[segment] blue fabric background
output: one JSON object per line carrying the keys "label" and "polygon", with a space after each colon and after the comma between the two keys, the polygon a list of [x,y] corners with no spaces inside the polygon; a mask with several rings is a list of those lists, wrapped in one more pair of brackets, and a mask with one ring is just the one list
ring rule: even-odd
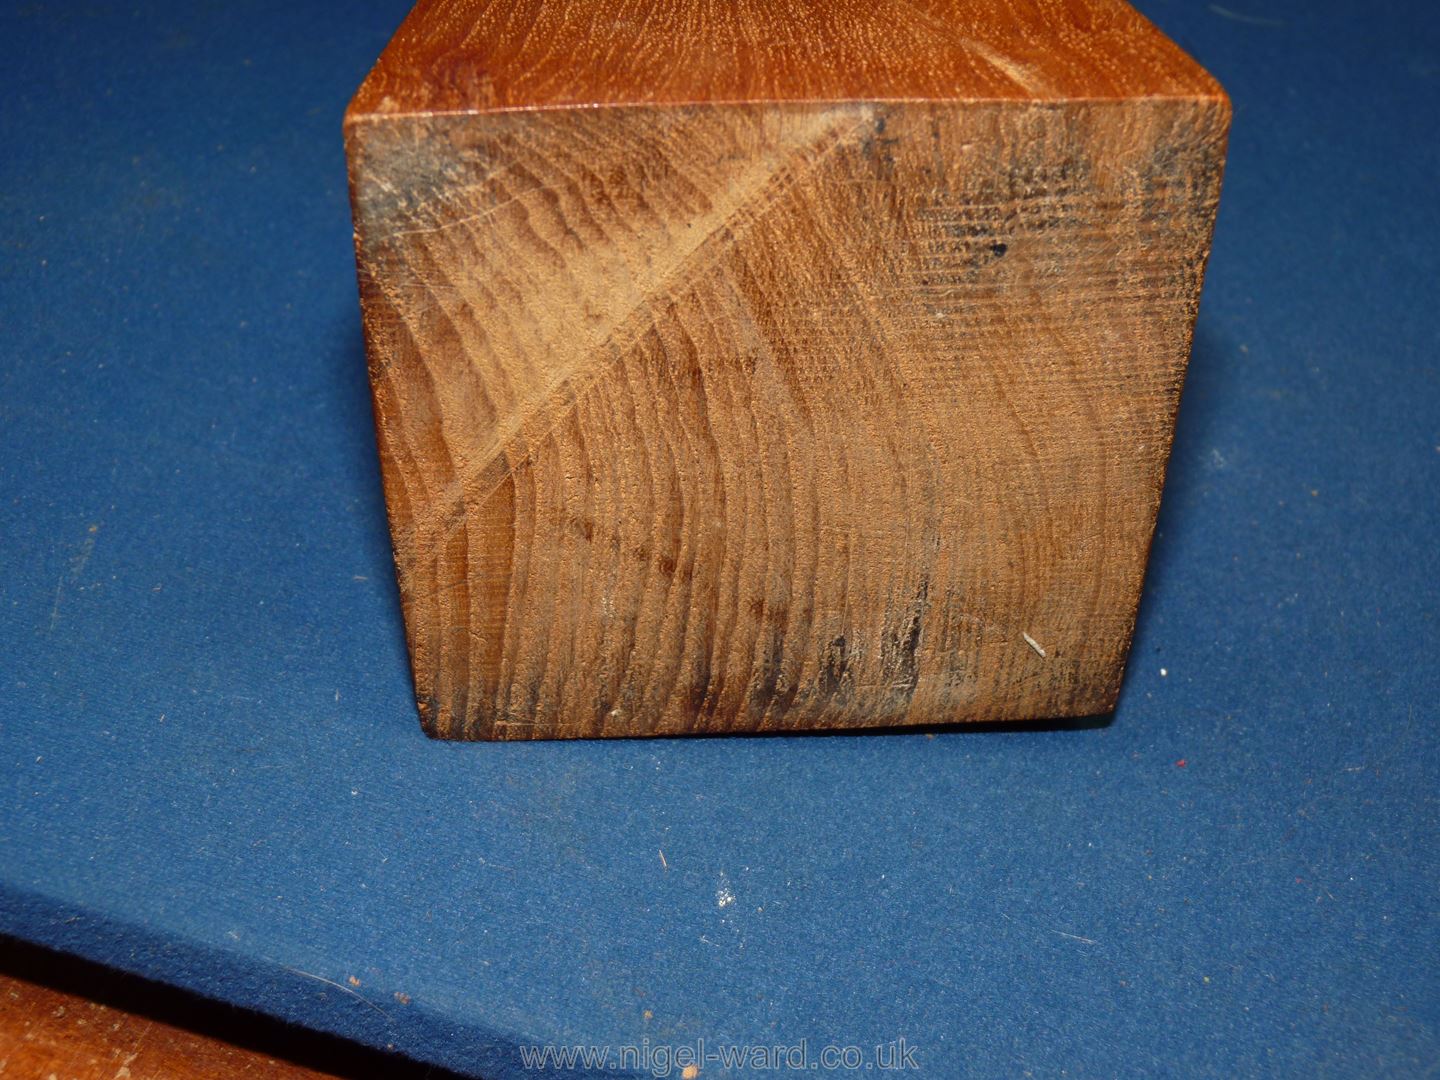
{"label": "blue fabric background", "polygon": [[339,124],[343,106],[409,3],[99,1],[7,6],[0,25],[0,930],[333,1032],[490,1077],[521,1076],[520,1043],[877,1043],[904,1036],[927,1075],[1417,1075],[1440,1063],[1436,604],[1440,526],[1440,31],[1428,3],[1148,0],[1142,7],[1224,81],[1236,104],[1228,179],[1174,458],[1125,693],[1109,724],[988,732],[453,746],[426,741],[414,717],[376,466],[358,322]]}

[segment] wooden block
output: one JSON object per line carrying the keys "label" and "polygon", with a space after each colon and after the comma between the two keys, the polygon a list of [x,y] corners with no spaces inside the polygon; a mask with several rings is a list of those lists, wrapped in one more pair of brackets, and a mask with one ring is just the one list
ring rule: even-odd
{"label": "wooden block", "polygon": [[357,94],[346,119],[362,301],[383,473],[420,712],[426,731],[447,738],[534,738],[787,730],[1088,715],[1114,707],[1163,481],[1220,184],[1230,107],[1219,85],[1130,8],[1115,0],[421,0]]}
{"label": "wooden block", "polygon": [[459,1080],[453,1073],[224,1004],[0,936],[0,1080],[338,1080],[383,1077],[387,1080]]}

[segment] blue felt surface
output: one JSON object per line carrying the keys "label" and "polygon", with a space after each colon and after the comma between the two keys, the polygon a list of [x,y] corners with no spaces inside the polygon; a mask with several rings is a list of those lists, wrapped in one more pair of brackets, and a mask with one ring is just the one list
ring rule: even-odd
{"label": "blue felt surface", "polygon": [[1221,78],[1236,102],[1230,165],[1192,371],[1130,672],[1114,722],[1075,730],[504,745],[439,745],[421,736],[410,693],[364,382],[339,126],[343,106],[408,3],[97,3],[8,6],[0,20],[0,930],[487,1077],[521,1076],[520,1043],[691,1043],[913,1044],[924,1075],[1417,1075],[1440,1063],[1436,605],[1440,524],[1440,193],[1440,32],[1427,4],[1150,0],[1144,8]]}

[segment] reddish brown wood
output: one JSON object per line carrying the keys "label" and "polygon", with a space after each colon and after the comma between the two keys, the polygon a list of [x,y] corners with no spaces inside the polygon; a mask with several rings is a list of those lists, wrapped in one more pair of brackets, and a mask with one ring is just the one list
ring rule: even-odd
{"label": "reddish brown wood", "polygon": [[587,106],[794,103],[861,101],[910,102],[1131,100],[1144,97],[1221,99],[1221,91],[1209,76],[1132,8],[1116,0],[592,0],[583,4],[558,0],[420,0],[353,101],[351,117],[451,112],[465,113]]}
{"label": "reddish brown wood", "polygon": [[347,120],[360,278],[383,469],[422,721],[436,736],[518,738],[764,730],[1049,717],[1105,711],[1117,695],[1163,478],[1219,188],[1229,110],[1223,91],[1173,45],[1119,0],[831,0],[423,1],[360,89]]}
{"label": "reddish brown wood", "polygon": [[204,999],[36,947],[0,938],[0,1080],[240,1080],[263,1077],[271,1080],[361,1080],[381,1075],[390,1080],[454,1080],[454,1074]]}

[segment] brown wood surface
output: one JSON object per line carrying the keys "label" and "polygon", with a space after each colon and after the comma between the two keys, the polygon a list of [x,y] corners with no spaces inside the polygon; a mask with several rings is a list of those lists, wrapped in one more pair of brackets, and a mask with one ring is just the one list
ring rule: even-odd
{"label": "brown wood surface", "polygon": [[335,1073],[321,1072],[77,996],[0,974],[0,1078],[19,1080],[197,1080],[270,1077],[279,1080],[316,1080],[337,1077]]}
{"label": "brown wood surface", "polygon": [[0,937],[0,1080],[323,1080],[421,1080],[455,1080],[455,1074],[253,1014],[16,941]]}
{"label": "brown wood surface", "polygon": [[1087,715],[1112,708],[1119,686],[1159,498],[1220,184],[1229,105],[1212,79],[1120,2],[811,2],[486,3],[428,0],[417,8],[358,95],[347,120],[361,288],[382,463],[421,716],[432,735],[519,738],[803,729]]}
{"label": "brown wood surface", "polygon": [[1218,98],[1216,83],[1132,8],[1114,0],[562,0],[420,0],[355,98],[352,115],[547,108],[592,105],[752,104],[766,102],[1128,99],[1143,96]]}

